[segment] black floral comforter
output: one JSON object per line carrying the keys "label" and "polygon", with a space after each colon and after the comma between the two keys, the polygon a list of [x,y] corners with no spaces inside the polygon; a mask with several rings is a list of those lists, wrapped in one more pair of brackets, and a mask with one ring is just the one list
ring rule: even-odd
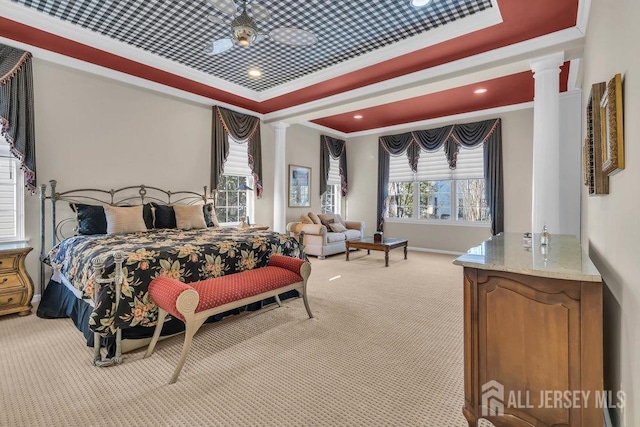
{"label": "black floral comforter", "polygon": [[82,292],[84,298],[93,299],[94,287],[92,260],[99,256],[104,258],[105,271],[103,276],[114,276],[113,252],[123,251],[126,257],[123,266],[124,283],[120,300],[116,308],[114,287],[104,285],[100,290],[90,321],[90,328],[104,335],[112,334],[118,328],[123,329],[136,326],[155,326],[158,308],[150,301],[148,286],[152,279],[159,276],[169,276],[187,283],[265,266],[271,254],[275,253],[296,257],[300,257],[300,246],[294,238],[272,232],[217,228],[213,229],[187,231],[168,229],[122,235],[103,235],[75,236],[64,240],[51,250],[48,256],[49,263],[62,274],[74,287]]}

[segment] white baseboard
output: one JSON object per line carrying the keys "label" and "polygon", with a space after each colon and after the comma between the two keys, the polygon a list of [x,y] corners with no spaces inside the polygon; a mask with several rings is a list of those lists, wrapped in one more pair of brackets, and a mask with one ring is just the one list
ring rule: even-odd
{"label": "white baseboard", "polygon": [[434,249],[427,248],[411,247],[406,248],[409,250],[421,252],[426,252],[442,254],[455,255],[461,255],[465,253],[463,252],[450,251]]}

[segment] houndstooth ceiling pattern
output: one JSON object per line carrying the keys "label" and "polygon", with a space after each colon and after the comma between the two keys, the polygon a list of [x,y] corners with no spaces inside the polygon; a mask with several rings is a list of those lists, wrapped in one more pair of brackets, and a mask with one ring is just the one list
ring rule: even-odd
{"label": "houndstooth ceiling pattern", "polygon": [[[246,48],[235,46],[229,51],[213,56],[204,54],[205,46],[215,40],[229,37],[230,28],[213,23],[206,18],[211,13],[227,22],[232,19],[218,12],[205,0],[12,0],[26,6],[211,75],[256,91],[263,91],[421,33],[491,7],[491,0],[432,0],[428,6],[417,9],[410,5],[410,0],[317,0],[299,1],[256,0],[271,13],[271,20],[257,23],[259,31],[267,33],[277,28],[293,27],[313,32],[319,41],[312,46],[302,47],[287,46],[267,39]],[[259,67],[265,73],[261,79],[252,79],[246,74],[249,67]],[[251,0],[247,8],[251,15]],[[239,11],[242,2],[237,1]]]}

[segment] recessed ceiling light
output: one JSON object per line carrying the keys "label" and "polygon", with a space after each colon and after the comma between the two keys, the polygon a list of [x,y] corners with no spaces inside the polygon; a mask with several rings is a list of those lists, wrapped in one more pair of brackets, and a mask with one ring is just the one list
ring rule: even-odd
{"label": "recessed ceiling light", "polygon": [[258,78],[262,77],[262,72],[259,68],[255,67],[253,67],[248,70],[248,75],[253,78]]}
{"label": "recessed ceiling light", "polygon": [[360,114],[356,114],[355,116],[354,114],[354,119],[362,119],[363,117],[364,116]]}
{"label": "recessed ceiling light", "polygon": [[487,89],[485,88],[481,88],[474,90],[474,93],[477,94],[482,94],[487,92]]}
{"label": "recessed ceiling light", "polygon": [[430,3],[430,0],[412,0],[411,3],[411,5],[417,8],[425,6],[429,3]]}

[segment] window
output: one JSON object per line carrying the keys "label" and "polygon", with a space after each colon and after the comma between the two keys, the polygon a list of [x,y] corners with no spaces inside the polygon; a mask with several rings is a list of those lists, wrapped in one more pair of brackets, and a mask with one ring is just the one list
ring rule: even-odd
{"label": "window", "polygon": [[484,187],[483,146],[472,149],[460,149],[457,159],[457,166],[455,170],[450,170],[443,149],[433,152],[421,151],[417,174],[411,171],[406,154],[390,157],[389,180],[389,193],[387,217],[393,218],[445,223],[464,222],[488,223],[490,218],[486,201]]}
{"label": "window", "polygon": [[254,184],[252,175],[248,164],[247,143],[238,143],[229,137],[229,154],[224,165],[224,172],[220,179],[215,199],[216,215],[220,224],[225,225],[230,225],[237,224],[249,217],[249,223],[253,217],[254,196],[253,194]]}
{"label": "window", "polygon": [[330,156],[329,155],[330,162],[330,166],[327,183],[327,190],[321,197],[321,213],[340,213],[341,189],[341,177],[339,171],[339,161]]}
{"label": "window", "polygon": [[13,157],[10,153],[8,144],[4,138],[0,136],[0,241],[16,241],[24,239],[24,213],[23,209],[24,199],[24,195],[23,174],[19,166],[19,161]]}

